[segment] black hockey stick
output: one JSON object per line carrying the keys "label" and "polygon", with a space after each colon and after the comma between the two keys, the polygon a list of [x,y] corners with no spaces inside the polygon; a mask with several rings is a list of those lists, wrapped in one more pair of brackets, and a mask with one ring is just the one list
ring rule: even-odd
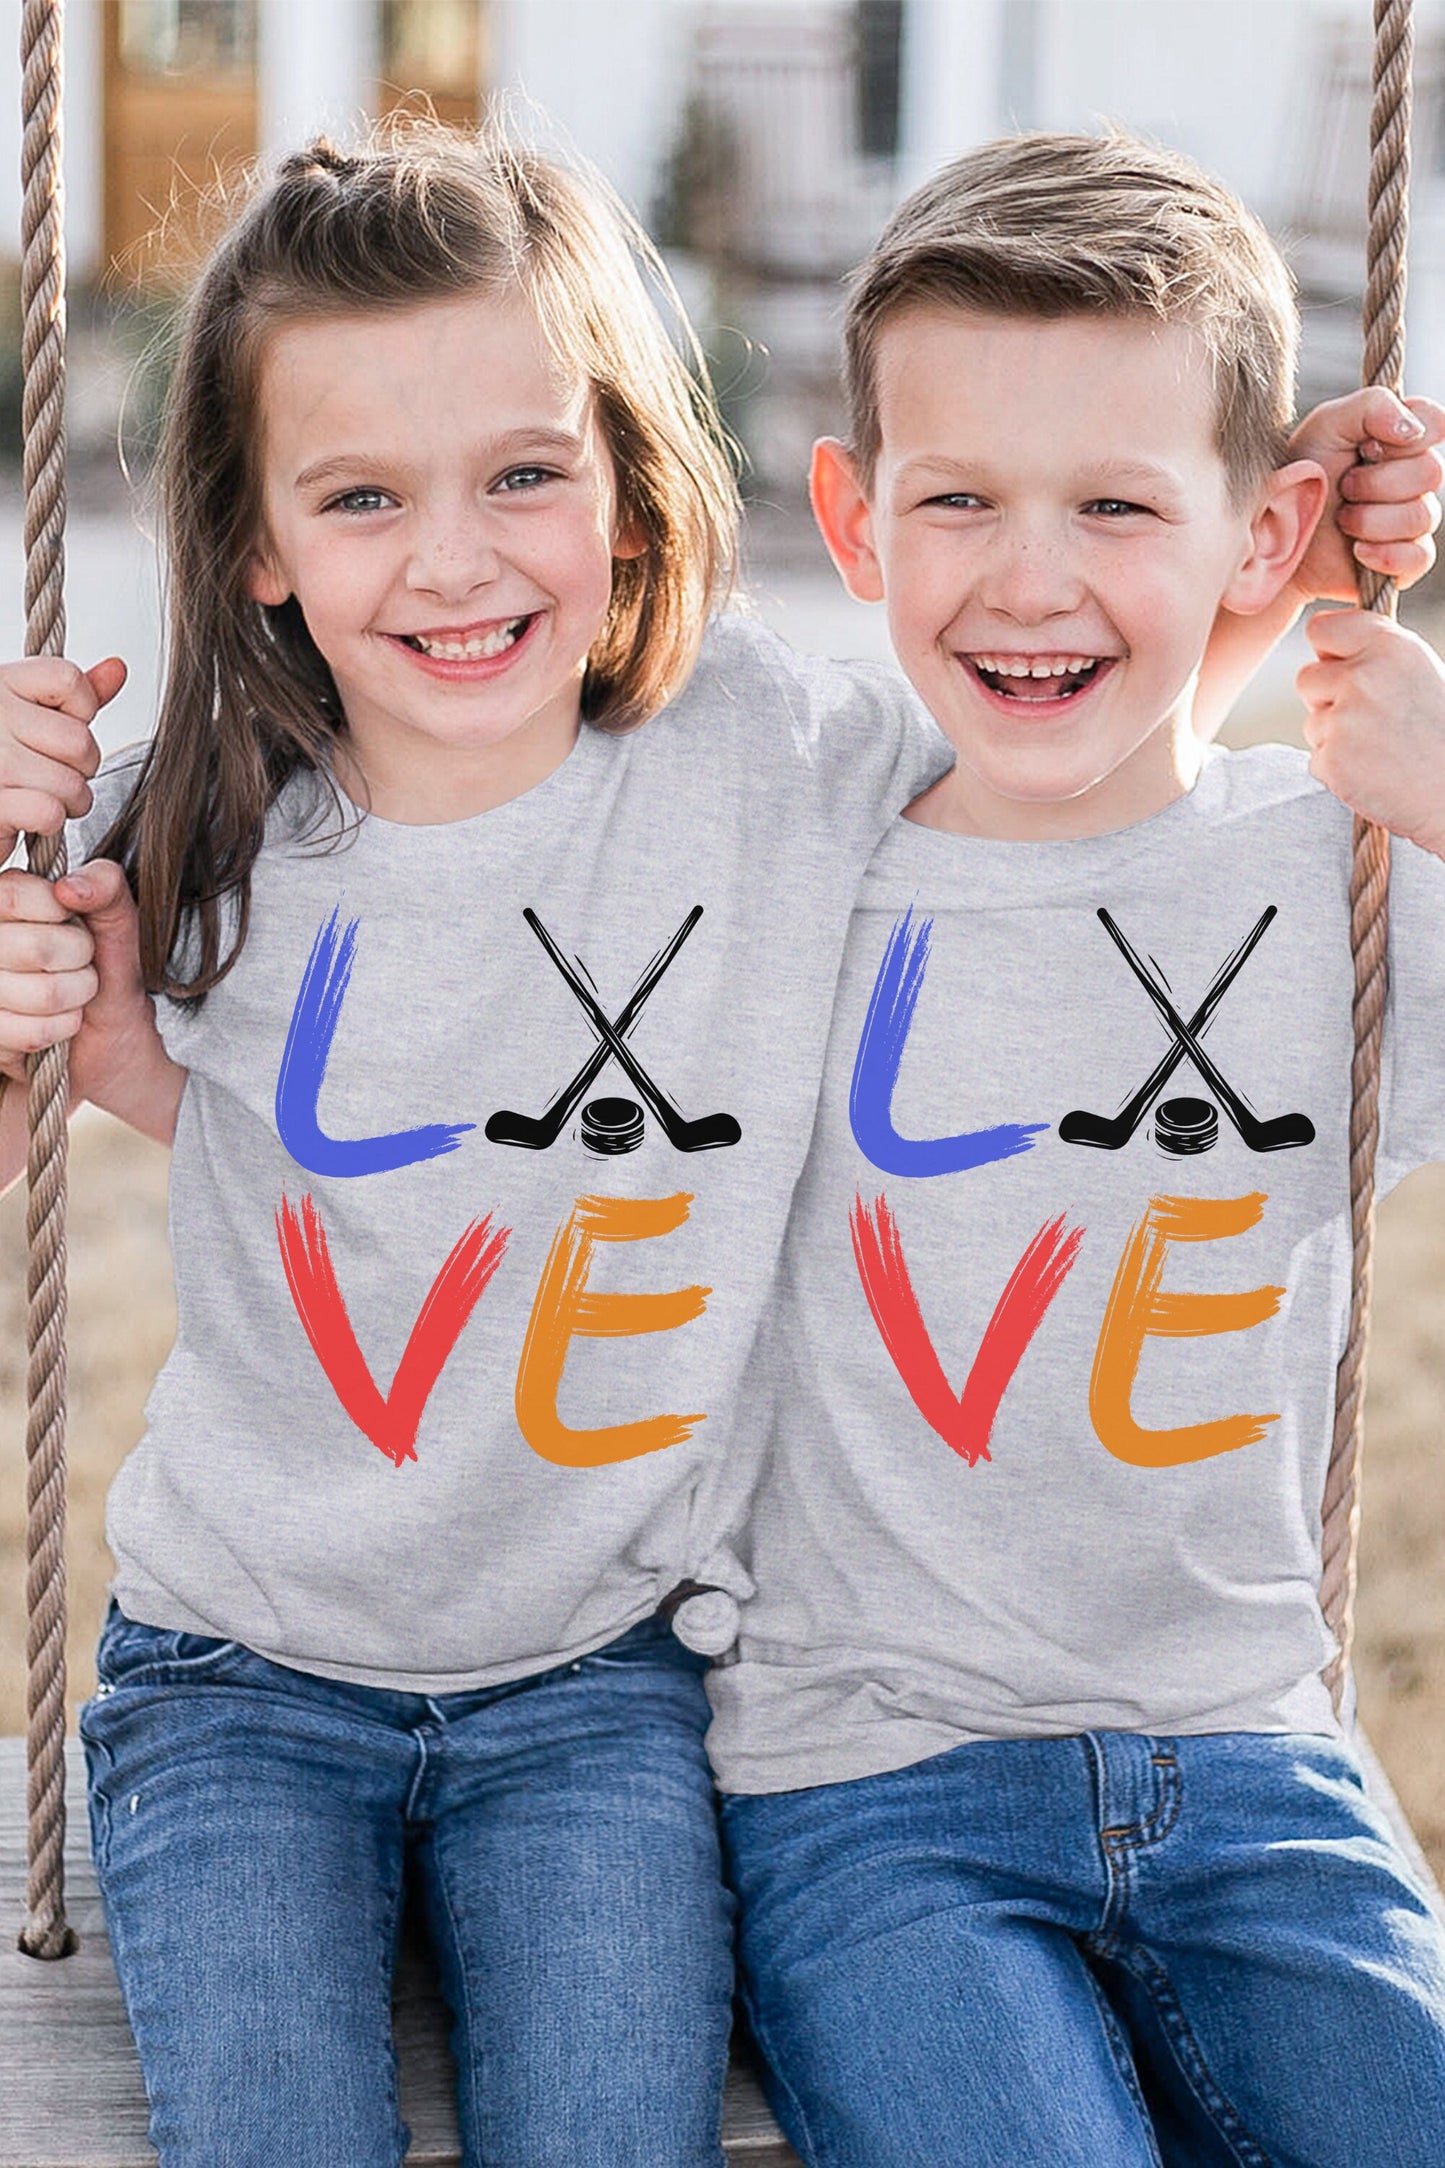
{"label": "black hockey stick", "polygon": [[[1188,1051],[1184,1041],[1176,1036],[1168,1052],[1117,1114],[1110,1116],[1079,1109],[1064,1115],[1057,1130],[1062,1141],[1116,1151],[1128,1143],[1142,1120]],[[1223,995],[1277,913],[1277,906],[1268,906],[1241,946],[1225,959],[1189,1024],[1190,1031],[1201,1035]]]}
{"label": "black hockey stick", "polygon": [[1225,1109],[1247,1148],[1260,1153],[1306,1145],[1314,1141],[1315,1131],[1312,1121],[1303,1113],[1289,1113],[1261,1120],[1227,1081],[1202,1049],[1194,1030],[1183,1022],[1168,995],[1159,987],[1147,966],[1139,959],[1107,911],[1101,908],[1098,916],[1176,1036],[1182,1040],[1192,1062]]}
{"label": "black hockey stick", "polygon": [[599,1051],[617,1060],[673,1145],[678,1151],[693,1152],[734,1145],[741,1137],[740,1126],[731,1114],[720,1112],[690,1120],[684,1117],[641,1065],[574,968],[562,954],[536,914],[527,908],[523,915],[563,976],[603,1043]]}
{"label": "black hockey stick", "polygon": [[[613,1054],[603,1039],[539,1117],[505,1109],[496,1111],[485,1124],[484,1136],[494,1143],[536,1150],[550,1148]],[[646,1002],[703,913],[703,906],[695,905],[662,951],[651,960],[613,1024],[613,1029],[623,1036],[631,1029]]]}

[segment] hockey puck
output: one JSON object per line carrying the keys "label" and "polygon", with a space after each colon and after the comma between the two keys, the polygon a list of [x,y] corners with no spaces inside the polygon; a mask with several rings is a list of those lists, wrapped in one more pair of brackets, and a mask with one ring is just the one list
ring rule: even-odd
{"label": "hockey puck", "polygon": [[1210,1150],[1217,1142],[1219,1130],[1218,1111],[1212,1103],[1194,1097],[1178,1097],[1158,1105],[1155,1118],[1155,1137],[1160,1148],[1173,1156],[1190,1156]]}
{"label": "hockey puck", "polygon": [[592,1101],[582,1111],[580,1132],[583,1145],[592,1152],[605,1156],[615,1156],[631,1152],[642,1143],[644,1132],[644,1110],[636,1103],[623,1097],[608,1097]]}

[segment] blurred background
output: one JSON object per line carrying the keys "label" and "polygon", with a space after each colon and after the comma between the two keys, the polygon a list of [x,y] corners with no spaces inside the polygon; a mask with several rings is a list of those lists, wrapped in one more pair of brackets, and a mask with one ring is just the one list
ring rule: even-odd
{"label": "blurred background", "polygon": [[[159,674],[160,585],[146,499],[146,453],[162,379],[149,353],[177,306],[215,179],[325,128],[342,138],[389,111],[418,108],[465,126],[505,96],[534,135],[595,160],[659,241],[710,357],[730,421],[749,457],[748,584],[762,613],[800,646],[842,654],[886,655],[882,618],[842,594],[814,536],[801,489],[811,440],[839,423],[836,347],[840,282],[901,196],[939,162],[992,135],[1020,128],[1091,129],[1115,119],[1185,150],[1226,179],[1275,231],[1298,278],[1305,317],[1302,406],[1358,381],[1369,84],[1370,0],[67,0],[65,161],[71,313],[69,651],[83,662],[120,651],[133,678],[102,724],[108,747],[147,733]],[[1445,1374],[1445,1173],[1429,1169],[1387,1202],[1382,1224],[1361,1614],[1361,1693],[1367,1721],[1437,1866],[1445,1872],[1445,1479],[1438,1450]],[[106,1574],[99,1506],[112,1468],[139,1432],[143,1397],[171,1333],[164,1227],[164,1157],[93,1115],[77,1125],[74,1177],[73,1691],[84,1693]],[[0,656],[21,648],[18,306],[20,0],[0,3],[0,438]],[[1445,397],[1445,0],[1418,0],[1409,386]],[[22,1728],[22,1199],[12,1194],[0,1217],[0,1731]],[[1295,737],[1291,676],[1304,654],[1297,635],[1259,676],[1227,735]],[[1441,612],[1433,578],[1409,604],[1411,621],[1430,632]]]}

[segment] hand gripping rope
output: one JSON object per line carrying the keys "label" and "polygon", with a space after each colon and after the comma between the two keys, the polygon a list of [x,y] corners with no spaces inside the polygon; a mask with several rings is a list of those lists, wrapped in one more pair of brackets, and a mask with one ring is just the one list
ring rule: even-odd
{"label": "hand gripping rope", "polygon": [[[1356,817],[1350,900],[1355,983],[1350,1142],[1350,1188],[1353,1249],[1351,1307],[1346,1346],[1337,1373],[1334,1433],[1322,1507],[1323,1537],[1322,1610],[1337,1648],[1324,1674],[1337,1715],[1343,1712],[1353,1638],[1359,1521],[1359,1473],[1374,1232],[1374,1172],[1378,1137],[1381,1034],[1386,996],[1390,841],[1387,830]],[[1375,0],[1363,370],[1364,382],[1402,390],[1410,138],[1412,35],[1411,0]],[[1395,583],[1356,565],[1361,606],[1389,617],[1396,613]]]}
{"label": "hand gripping rope", "polygon": [[[29,1165],[27,1593],[29,1878],[21,1950],[40,1958],[62,1957],[77,1947],[63,1905],[65,1638],[64,1536],[66,1051],[62,1045],[31,1058],[29,1065]],[[64,284],[60,173],[62,0],[25,0],[23,19],[22,267],[27,655],[63,652]],[[1338,1648],[1325,1673],[1337,1711],[1343,1706],[1352,1638],[1359,1508],[1358,1473],[1372,1256],[1381,1028],[1385,1003],[1389,837],[1372,823],[1355,820],[1350,933],[1356,975],[1351,1131],[1352,1302],[1346,1350],[1339,1364],[1334,1437],[1323,1505],[1322,1608]],[[1410,0],[1376,0],[1363,380],[1401,390],[1402,380],[1412,37]],[[52,879],[65,870],[64,839],[27,837],[29,866]],[[1360,567],[1357,575],[1362,606],[1393,616],[1395,584]]]}
{"label": "hand gripping rope", "polygon": [[[67,1048],[62,1044],[30,1057],[27,1063],[30,1139],[28,1170],[27,1693],[28,1912],[19,1939],[21,1950],[40,1959],[66,1956],[78,1946],[65,1918],[63,1901],[65,1669],[65,1458],[66,1348],[65,1216],[68,1073]],[[61,189],[61,0],[25,0],[22,24],[22,334],[27,656],[64,652],[63,546],[65,514],[64,426],[64,270]],[[53,879],[65,871],[65,838],[26,837],[30,869]]]}

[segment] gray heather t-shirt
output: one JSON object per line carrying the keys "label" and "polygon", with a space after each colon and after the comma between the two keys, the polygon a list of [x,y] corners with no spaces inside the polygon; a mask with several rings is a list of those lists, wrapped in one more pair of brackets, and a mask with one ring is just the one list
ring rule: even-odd
{"label": "gray heather t-shirt", "polygon": [[[1211,758],[1194,792],[1137,828],[1081,842],[974,841],[898,822],[868,869],[848,944],[814,1139],[784,1251],[783,1287],[755,1390],[777,1400],[774,1444],[743,1557],[757,1583],[732,1662],[713,1673],[710,1748],[725,1789],[764,1793],[881,1773],[975,1739],[1122,1729],[1167,1733],[1336,1729],[1320,1672],[1333,1650],[1319,1607],[1321,1502],[1350,1287],[1347,1145],[1351,1063],[1350,814],[1310,780],[1301,755],[1268,748]],[[1397,842],[1392,883],[1391,998],[1385,1031],[1379,1187],[1445,1150],[1445,864]]]}
{"label": "gray heather t-shirt", "polygon": [[[945,742],[892,672],[806,662],[742,617],[715,626],[689,688],[630,736],[585,729],[563,767],[518,800],[438,828],[321,814],[315,784],[284,792],[254,871],[250,930],[239,962],[196,1012],[158,1004],[167,1049],[189,1072],[174,1147],[171,1224],[179,1307],[178,1339],[150,1399],[147,1432],[116,1478],[107,1515],[118,1603],[139,1621],[239,1640],[270,1658],[328,1676],[423,1693],[465,1689],[531,1673],[606,1643],[687,1578],[745,1595],[749,1584],[728,1544],[735,1391],[771,1285],[791,1194],[807,1149],[838,966],[860,874],[896,812],[949,765]],[[134,770],[122,768],[71,847],[95,840]]]}

